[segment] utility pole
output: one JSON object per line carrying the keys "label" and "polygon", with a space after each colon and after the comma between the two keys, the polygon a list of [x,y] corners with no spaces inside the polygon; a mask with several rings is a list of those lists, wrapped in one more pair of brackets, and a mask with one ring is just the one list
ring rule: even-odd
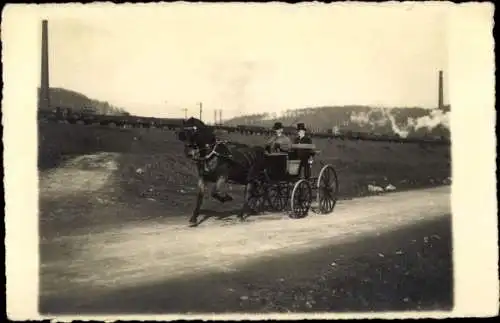
{"label": "utility pole", "polygon": [[219,110],[219,124],[222,125],[222,110],[223,109]]}
{"label": "utility pole", "polygon": [[217,123],[217,109],[214,109],[214,124],[216,127]]}
{"label": "utility pole", "polygon": [[202,122],[202,102],[199,102],[199,117]]}
{"label": "utility pole", "polygon": [[181,109],[183,110],[185,115],[185,119],[187,119],[187,110],[189,109],[186,108]]}

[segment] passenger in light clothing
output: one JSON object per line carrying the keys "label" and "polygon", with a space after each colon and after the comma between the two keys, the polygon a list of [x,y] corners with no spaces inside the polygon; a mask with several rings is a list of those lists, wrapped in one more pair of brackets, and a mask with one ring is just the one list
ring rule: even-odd
{"label": "passenger in light clothing", "polygon": [[276,122],[273,127],[274,132],[275,130],[275,135],[269,139],[266,145],[266,150],[269,152],[287,152],[290,150],[291,146],[291,141],[283,132],[283,126],[281,122]]}

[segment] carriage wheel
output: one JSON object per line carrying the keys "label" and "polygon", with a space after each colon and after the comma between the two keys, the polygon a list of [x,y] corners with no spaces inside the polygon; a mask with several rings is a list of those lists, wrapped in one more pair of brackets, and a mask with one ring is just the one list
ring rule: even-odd
{"label": "carriage wheel", "polygon": [[288,198],[286,188],[282,186],[284,185],[278,184],[269,187],[267,191],[267,201],[269,205],[271,211],[279,212],[284,210],[287,206],[287,202]]}
{"label": "carriage wheel", "polygon": [[260,213],[263,209],[265,203],[266,193],[263,186],[259,181],[255,181],[251,187],[251,189],[248,200],[247,199],[248,206],[252,212],[257,213],[255,214]]}
{"label": "carriage wheel", "polygon": [[289,216],[292,218],[302,218],[306,217],[311,206],[312,196],[312,191],[310,183],[307,180],[301,179],[294,185],[291,196],[290,201],[290,205],[291,207]]}
{"label": "carriage wheel", "polygon": [[332,212],[335,206],[337,201],[338,189],[338,180],[336,172],[332,165],[325,165],[321,170],[318,177],[317,182],[317,207],[320,214],[326,214]]}

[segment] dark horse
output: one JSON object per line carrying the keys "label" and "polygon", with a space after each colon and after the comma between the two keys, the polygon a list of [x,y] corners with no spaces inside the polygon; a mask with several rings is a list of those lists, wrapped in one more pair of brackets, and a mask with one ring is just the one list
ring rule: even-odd
{"label": "dark horse", "polygon": [[212,127],[206,126],[201,120],[194,118],[189,118],[183,122],[183,126],[178,133],[178,139],[184,143],[184,151],[185,155],[196,163],[198,176],[198,188],[197,201],[192,215],[189,220],[190,226],[196,226],[198,223],[198,217],[200,209],[206,189],[207,183],[216,183],[212,192],[212,197],[222,203],[234,200],[227,192],[222,192],[225,185],[229,182],[236,184],[245,186],[245,190],[244,203],[238,215],[239,220],[244,220],[245,214],[249,213],[250,209],[248,202],[251,196],[253,185],[263,174],[265,166],[264,162],[265,158],[265,148],[257,146],[248,146],[240,143],[219,141],[217,140]]}

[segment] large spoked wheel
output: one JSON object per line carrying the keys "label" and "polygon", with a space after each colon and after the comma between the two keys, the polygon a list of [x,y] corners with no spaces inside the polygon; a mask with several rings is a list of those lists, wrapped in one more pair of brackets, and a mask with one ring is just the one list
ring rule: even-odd
{"label": "large spoked wheel", "polygon": [[280,184],[270,186],[267,190],[267,198],[268,204],[270,211],[277,212],[281,212],[285,210],[287,206],[288,195],[287,188]]}
{"label": "large spoked wheel", "polygon": [[317,190],[317,213],[322,214],[327,214],[332,212],[336,204],[338,196],[338,180],[336,172],[332,165],[325,165],[321,170],[318,177],[316,186]]}
{"label": "large spoked wheel", "polygon": [[290,201],[290,210],[289,217],[297,219],[307,217],[308,213],[311,206],[312,196],[312,191],[310,183],[307,180],[301,179],[294,185],[291,196]]}
{"label": "large spoked wheel", "polygon": [[247,201],[248,205],[249,208],[252,213],[257,214],[263,211],[264,206],[266,197],[266,192],[263,185],[260,181],[254,181],[251,186]]}

